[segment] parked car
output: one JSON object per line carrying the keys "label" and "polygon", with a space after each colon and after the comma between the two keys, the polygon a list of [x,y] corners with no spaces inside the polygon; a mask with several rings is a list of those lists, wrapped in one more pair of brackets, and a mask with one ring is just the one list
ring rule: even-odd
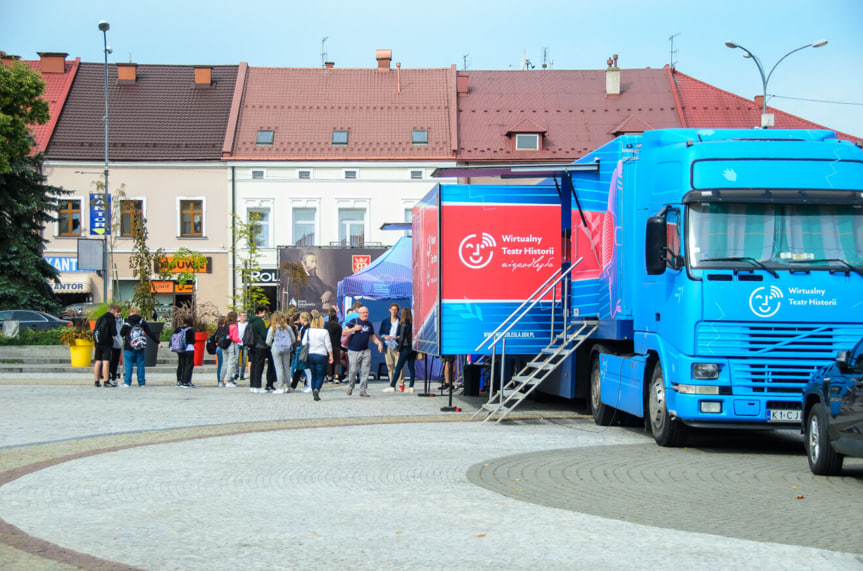
{"label": "parked car", "polygon": [[845,456],[863,457],[863,338],[853,349],[840,351],[833,364],[815,370],[804,388],[802,408],[804,421],[803,428],[810,469],[816,475],[834,475],[840,473]]}
{"label": "parked car", "polygon": [[18,309],[14,310],[0,310],[0,329],[4,321],[9,320],[19,321],[19,330],[31,329],[44,330],[60,327],[72,327],[72,322],[40,311]]}

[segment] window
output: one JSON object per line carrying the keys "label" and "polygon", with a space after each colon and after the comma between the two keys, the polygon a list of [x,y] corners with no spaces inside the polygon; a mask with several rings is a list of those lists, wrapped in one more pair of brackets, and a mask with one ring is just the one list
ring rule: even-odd
{"label": "window", "polygon": [[203,200],[180,200],[180,237],[203,237]]}
{"label": "window", "polygon": [[422,180],[424,174],[423,170],[411,170],[410,173],[410,179],[415,180]]}
{"label": "window", "polygon": [[348,131],[344,130],[334,130],[332,133],[332,145],[348,145]]}
{"label": "window", "polygon": [[[407,223],[412,223],[412,208],[406,207],[404,210],[404,216],[403,221]],[[407,237],[411,237],[412,232],[409,228],[404,234]]]}
{"label": "window", "polygon": [[247,209],[247,217],[251,232],[250,240],[259,248],[266,248],[270,247],[270,228],[271,230],[270,211],[270,207],[252,207]]}
{"label": "window", "polygon": [[516,150],[539,150],[539,134],[516,134]]}
{"label": "window", "polygon": [[266,178],[266,171],[263,169],[251,169],[250,172],[252,180],[262,180]]}
{"label": "window", "polygon": [[120,235],[124,237],[134,237],[140,220],[143,215],[143,200],[120,200]]}
{"label": "window", "polygon": [[366,210],[361,208],[339,208],[338,215],[339,241],[342,246],[362,246],[364,242]]}
{"label": "window", "polygon": [[297,175],[298,179],[303,180],[309,180],[312,178],[312,174],[311,170],[307,169],[301,169],[297,171]]}
{"label": "window", "polygon": [[358,178],[358,170],[354,169],[345,169],[344,172],[344,177],[345,179],[354,180]]}
{"label": "window", "polygon": [[294,208],[292,211],[292,235],[294,240],[294,244],[298,246],[315,246],[316,208]]}
{"label": "window", "polygon": [[274,130],[258,130],[257,135],[256,141],[256,145],[261,146],[272,146],[274,141]]}
{"label": "window", "polygon": [[81,234],[81,201],[76,199],[74,200],[60,200],[58,204],[58,236],[76,236]]}
{"label": "window", "polygon": [[423,130],[414,129],[412,132],[412,144],[417,145],[424,145],[428,144],[428,131],[423,129]]}

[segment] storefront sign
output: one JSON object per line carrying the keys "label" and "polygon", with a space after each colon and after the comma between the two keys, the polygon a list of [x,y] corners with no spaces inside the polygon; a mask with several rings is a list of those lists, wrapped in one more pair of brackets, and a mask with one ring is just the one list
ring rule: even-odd
{"label": "storefront sign", "polygon": [[64,273],[79,272],[83,273],[86,271],[78,269],[78,258],[75,256],[44,256],[44,259],[52,266],[60,272]]}
{"label": "storefront sign", "polygon": [[262,269],[260,270],[252,271],[248,280],[252,285],[263,286],[279,285],[279,271],[276,269]]}
{"label": "storefront sign", "polygon": [[83,282],[60,283],[48,282],[53,292],[58,294],[67,293],[87,293],[91,292],[91,285],[89,281]]}
{"label": "storefront sign", "polygon": [[174,282],[170,281],[158,281],[151,281],[151,292],[156,293],[173,293],[174,289]]}
{"label": "storefront sign", "polygon": [[108,223],[108,218],[110,207],[110,196],[102,193],[90,193],[90,234],[102,236],[110,235],[110,229]]}
{"label": "storefront sign", "polygon": [[195,289],[195,283],[179,284],[175,284],[175,293],[194,293]]}
{"label": "storefront sign", "polygon": [[212,258],[208,257],[204,258],[205,262],[200,268],[195,268],[189,260],[182,259],[178,260],[175,266],[171,269],[167,269],[167,266],[174,260],[174,256],[165,256],[161,258],[160,267],[155,268],[157,272],[161,273],[165,272],[170,273],[212,273]]}

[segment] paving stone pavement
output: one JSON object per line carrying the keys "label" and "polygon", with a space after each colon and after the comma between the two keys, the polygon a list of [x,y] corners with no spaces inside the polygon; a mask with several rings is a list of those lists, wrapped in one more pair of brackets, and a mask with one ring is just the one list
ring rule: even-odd
{"label": "paving stone pavement", "polygon": [[659,449],[642,431],[624,427],[601,428],[557,403],[533,403],[512,422],[497,424],[468,421],[483,399],[455,398],[462,413],[441,412],[445,399],[380,393],[383,383],[371,383],[372,398],[347,397],[343,386],[327,385],[318,403],[309,394],[255,395],[242,388],[179,390],[166,378],[149,380],[151,387],[96,390],[84,375],[37,379],[1,375],[0,384],[0,568],[9,569],[517,569],[658,569],[662,568],[863,569],[861,542],[863,463],[851,462],[841,478],[810,477],[798,435],[769,433],[733,438],[708,434],[685,449]]}

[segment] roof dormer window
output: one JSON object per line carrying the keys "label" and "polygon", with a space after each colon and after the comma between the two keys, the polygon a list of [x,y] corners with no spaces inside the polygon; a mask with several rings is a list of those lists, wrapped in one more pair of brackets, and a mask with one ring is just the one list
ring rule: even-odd
{"label": "roof dormer window", "polygon": [[348,130],[333,130],[332,135],[332,145],[344,146],[348,145]]}
{"label": "roof dormer window", "polygon": [[272,146],[274,141],[274,130],[257,130],[256,145],[259,146]]}
{"label": "roof dormer window", "polygon": [[516,134],[515,139],[515,147],[517,151],[532,150],[539,150],[540,135],[536,133],[524,133],[522,134]]}

